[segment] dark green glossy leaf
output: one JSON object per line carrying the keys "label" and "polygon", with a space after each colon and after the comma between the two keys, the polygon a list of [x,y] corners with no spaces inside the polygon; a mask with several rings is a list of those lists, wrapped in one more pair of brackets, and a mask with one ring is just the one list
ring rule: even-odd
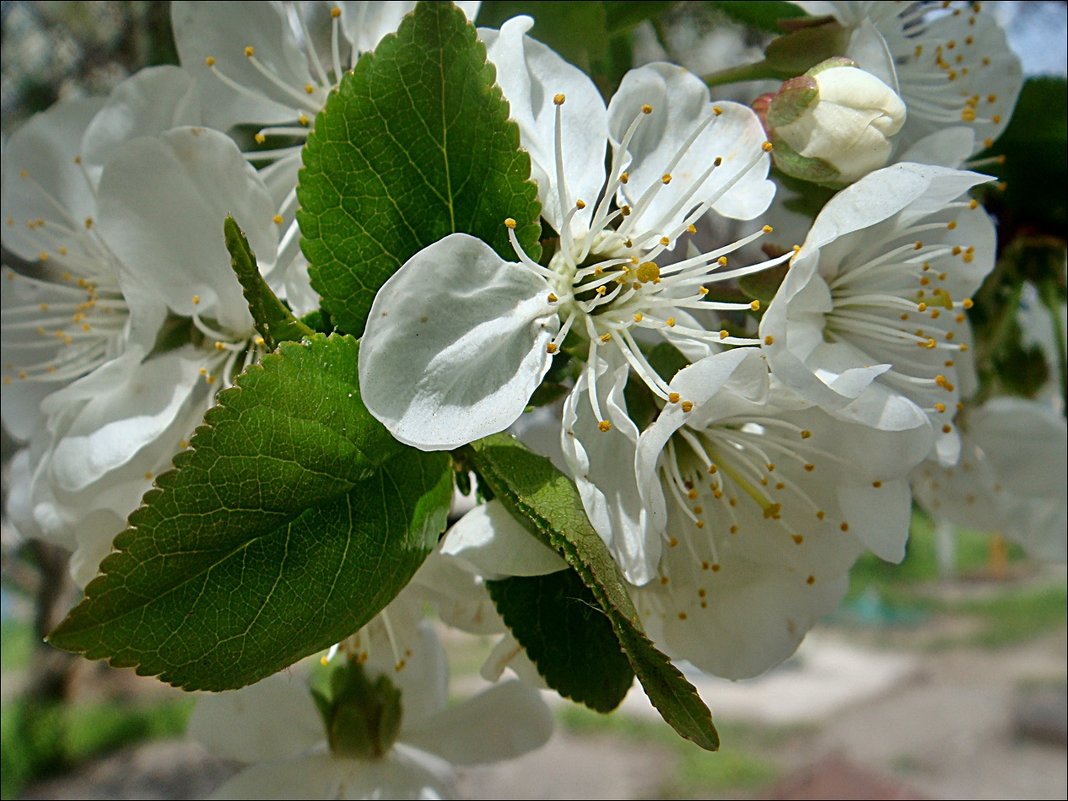
{"label": "dark green glossy leaf", "polygon": [[175,457],[175,469],[160,476],[101,566],[102,573],[86,589],[86,597],[49,637],[55,646],[130,667],[187,689],[232,689],[256,681],[353,633],[393,599],[426,557],[444,526],[453,490],[448,455],[418,452],[395,442],[364,408],[355,382],[358,344],[350,337],[316,335],[302,343],[288,343],[240,376],[235,387],[222,392],[186,451]]}
{"label": "dark green glossy leaf", "polygon": [[298,192],[301,208],[298,217],[312,281],[338,328],[359,335],[378,288],[415,253],[452,232],[465,232],[488,242],[503,258],[515,259],[503,220],[514,217],[518,239],[532,259],[539,257],[540,208],[527,154],[519,149],[519,133],[495,80],[495,69],[486,62],[485,49],[462,13],[449,3],[422,3],[401,24],[396,34],[385,37],[373,53],[365,55],[329,98],[304,149]]}
{"label": "dark green glossy leaf", "polygon": [[692,686],[664,654],[657,650],[644,632],[620,571],[589,522],[574,484],[546,459],[531,452],[509,434],[498,434],[472,443],[467,449],[474,467],[494,493],[523,525],[544,543],[561,554],[587,587],[609,620],[620,646],[654,706],[679,734],[708,750],[718,750],[719,740],[710,713]]}
{"label": "dark green glossy leaf", "polygon": [[487,589],[503,619],[549,686],[563,696],[603,713],[610,712],[620,704],[632,685],[635,675],[613,631],[612,625],[590,590],[574,570],[568,569],[546,575],[529,577],[514,577],[486,582]]}

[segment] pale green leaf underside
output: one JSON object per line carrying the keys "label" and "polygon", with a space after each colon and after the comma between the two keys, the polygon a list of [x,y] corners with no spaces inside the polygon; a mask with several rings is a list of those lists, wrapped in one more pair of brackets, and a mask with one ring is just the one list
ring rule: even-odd
{"label": "pale green leaf underside", "polygon": [[[352,73],[345,76],[316,119],[304,151],[298,193],[301,209],[298,216],[313,284],[340,330],[360,335],[377,289],[417,251],[453,232],[465,232],[488,242],[503,258],[515,259],[503,221],[510,216],[518,222],[516,233],[529,256],[539,257],[540,208],[527,154],[519,149],[518,127],[508,119],[509,107],[495,83],[495,69],[486,62],[485,50],[463,13],[448,3],[422,3],[403,21],[396,34],[385,37],[373,53],[363,56]],[[433,292],[433,277],[428,275],[428,291]]]}
{"label": "pale green leaf underside", "polygon": [[497,434],[472,443],[469,449],[475,468],[513,515],[546,544],[559,552],[582,579],[607,615],[623,650],[650,700],[670,725],[682,736],[709,750],[718,750],[719,740],[708,709],[684,676],[645,635],[619,569],[589,522],[574,484],[546,459],[531,452],[509,434]]}
{"label": "pale green leaf underside", "polygon": [[288,343],[238,378],[236,387],[223,392],[186,451],[175,457],[175,469],[159,477],[101,567],[103,575],[91,582],[82,601],[49,637],[54,645],[151,675],[187,689],[230,689],[256,681],[355,632],[393,598],[424,560],[444,527],[451,498],[451,473],[447,454],[424,454],[396,443],[363,407],[355,381],[358,344],[350,337],[317,335],[300,343]]}

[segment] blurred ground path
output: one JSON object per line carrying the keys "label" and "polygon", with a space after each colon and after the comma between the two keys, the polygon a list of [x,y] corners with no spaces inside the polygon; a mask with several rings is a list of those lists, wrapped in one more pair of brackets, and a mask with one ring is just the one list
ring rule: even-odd
{"label": "blurred ground path", "polygon": [[[633,690],[617,713],[607,717],[582,712],[557,698],[554,702],[562,722],[548,746],[517,761],[462,770],[460,794],[473,798],[820,798],[833,797],[975,799],[994,798],[1051,799],[1068,797],[1068,760],[1065,746],[1067,629],[1061,624],[1044,634],[1000,647],[969,645],[967,620],[937,615],[915,626],[823,626],[812,632],[794,658],[763,677],[740,683],[689,675],[713,710],[724,741],[720,754],[706,754],[672,736],[639,689]],[[24,798],[200,798],[234,769],[182,740],[144,744],[93,762],[73,774],[31,785]],[[466,696],[483,686],[476,667],[493,642],[448,634],[446,639],[457,674],[453,692]],[[148,692],[164,690],[158,683],[130,676]]]}

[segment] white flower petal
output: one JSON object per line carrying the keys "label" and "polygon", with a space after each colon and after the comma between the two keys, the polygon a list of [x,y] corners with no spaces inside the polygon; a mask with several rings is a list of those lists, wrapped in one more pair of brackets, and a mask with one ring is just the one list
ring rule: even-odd
{"label": "white flower petal", "polygon": [[[628,183],[620,189],[620,199],[636,209],[628,224],[638,230],[673,232],[693,208],[703,202],[715,199],[711,207],[722,216],[750,220],[767,209],[776,187],[766,179],[771,159],[760,150],[767,137],[754,111],[731,101],[715,104],[721,113],[714,114],[707,86],[692,73],[678,66],[658,62],[627,72],[609,106],[609,128],[613,144],[619,144],[628,128],[642,113],[642,105],[649,104],[654,110],[641,121],[628,149],[631,158]],[[698,187],[697,183],[715,157],[722,157],[722,163]],[[650,203],[638,205],[638,201],[648,188],[661,184]],[[711,117],[714,121],[687,146],[692,134]],[[668,185],[662,184],[664,174],[672,175]]]}
{"label": "white flower petal", "polygon": [[104,99],[78,99],[58,103],[47,111],[34,116],[14,133],[3,149],[3,167],[0,182],[4,220],[12,221],[4,226],[4,247],[26,260],[37,261],[42,250],[53,251],[54,247],[42,248],[42,238],[29,222],[39,220],[57,223],[64,229],[77,228],[88,217],[96,217],[96,205],[93,188],[74,159],[81,154],[81,139],[85,128],[104,103]]}
{"label": "white flower petal", "polygon": [[823,616],[835,610],[848,587],[848,574],[808,583],[805,576],[786,569],[773,569],[765,564],[754,564],[739,560],[717,573],[706,596],[702,596],[686,587],[663,588],[658,583],[636,593],[636,605],[654,640],[673,657],[687,660],[708,673],[733,679],[756,676],[781,662],[794,652],[809,629]]}
{"label": "white flower petal", "polygon": [[[178,128],[155,138],[144,137],[127,143],[107,165],[100,179],[100,232],[128,269],[158,291],[173,311],[184,316],[200,314],[214,319],[232,332],[251,330],[251,318],[240,286],[230,267],[230,258],[223,239],[223,220],[231,214],[245,233],[263,268],[268,270],[277,247],[277,233],[273,222],[274,206],[266,189],[230,139],[217,132],[202,128]],[[144,181],[145,175],[153,175],[153,181]]]}
{"label": "white flower petal", "polygon": [[[241,3],[187,2],[181,1],[172,4],[171,11],[176,47],[183,67],[193,75],[201,87],[205,118],[212,126],[224,131],[239,123],[276,123],[294,120],[293,99],[259,71],[245,54],[245,47],[252,47],[256,58],[275,74],[284,85],[298,89],[312,82],[311,76],[282,3],[263,4],[254,15]],[[206,62],[209,58],[214,60],[216,68],[234,82],[254,90],[247,92],[236,91],[218,78]]]}
{"label": "white flower petal", "polygon": [[511,759],[543,746],[552,735],[553,717],[539,692],[517,681],[509,681],[494,686],[461,704],[446,709],[414,730],[405,730],[404,742],[439,756],[456,765],[472,765]]}
{"label": "white flower petal", "polygon": [[203,745],[216,757],[249,763],[285,760],[298,756],[325,739],[324,725],[317,711],[306,680],[301,671],[286,671],[239,690],[200,695],[188,725],[188,734]]}
{"label": "white flower petal", "polygon": [[472,509],[446,533],[441,550],[442,554],[461,560],[487,579],[495,579],[507,576],[536,576],[563,570],[568,566],[559,555],[544,545],[514,518],[498,499]]}
{"label": "white flower petal", "polygon": [[179,67],[161,66],[143,69],[117,86],[112,92],[103,108],[93,119],[84,134],[82,147],[85,158],[96,165],[103,165],[115,149],[122,143],[141,136],[157,136],[172,128],[203,123],[198,89],[193,77]]}
{"label": "white flower petal", "polygon": [[[586,74],[562,59],[554,51],[526,35],[533,24],[531,17],[519,16],[505,22],[499,32],[489,29],[479,29],[479,35],[486,46],[488,59],[497,67],[497,79],[511,108],[510,117],[519,124],[521,146],[530,153],[533,179],[537,182],[543,215],[559,233],[565,215],[579,198],[586,203],[586,209],[576,214],[571,226],[576,233],[585,230],[604,185],[604,162],[607,139],[606,109],[599,91]],[[559,93],[567,98],[560,108],[564,178],[567,190],[562,208],[557,171],[556,124],[557,107],[553,99]]]}
{"label": "white flower petal", "polygon": [[452,234],[417,253],[381,287],[373,303],[361,344],[359,370],[362,397],[368,408],[400,441],[428,451],[450,449],[505,429],[519,417],[552,361],[546,349],[560,323],[549,301],[550,287],[544,278],[516,264],[503,261],[486,243],[465,234]]}

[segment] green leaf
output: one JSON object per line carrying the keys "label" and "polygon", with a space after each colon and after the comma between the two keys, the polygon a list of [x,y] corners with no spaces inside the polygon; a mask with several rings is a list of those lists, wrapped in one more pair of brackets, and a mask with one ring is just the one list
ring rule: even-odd
{"label": "green leaf", "polygon": [[719,740],[710,713],[692,686],[664,654],[657,650],[645,634],[625,585],[625,581],[607,549],[589,522],[574,484],[546,459],[531,452],[509,434],[498,434],[472,443],[467,450],[473,465],[493,492],[519,521],[544,543],[559,552],[591,591],[595,600],[608,617],[620,646],[651,701],[668,723],[682,736],[709,750],[718,750]]}
{"label": "green leaf", "polygon": [[779,33],[782,29],[779,24],[781,20],[796,19],[806,17],[806,12],[794,3],[774,0],[747,0],[747,2],[740,2],[729,0],[714,0],[711,5],[739,23],[773,33]]}
{"label": "green leaf", "polygon": [[[510,217],[519,222],[515,231],[528,256],[539,258],[540,211],[527,153],[519,149],[519,128],[509,120],[509,106],[494,83],[495,73],[472,26],[458,9],[446,3],[420,3],[394,34],[384,38],[374,52],[363,56],[352,73],[345,76],[317,118],[303,153],[304,165],[297,189],[301,210],[298,215],[312,283],[339,329],[359,336],[374,297],[383,283],[415,253],[452,232],[465,232],[488,242],[504,259],[515,260],[503,220]],[[433,291],[433,278],[428,276],[428,291]]]}
{"label": "green leaf", "polygon": [[613,631],[612,625],[590,590],[572,568],[545,575],[529,577],[514,577],[486,582],[486,587],[499,613],[549,686],[563,696],[603,713],[610,712],[620,704],[632,685],[635,675]]}
{"label": "green leaf", "polygon": [[291,312],[277,297],[264,280],[259,270],[256,258],[245,236],[232,216],[226,216],[224,223],[224,235],[227,248],[231,256],[231,265],[240,282],[257,330],[264,339],[268,349],[274,350],[281,341],[296,341],[313,333],[312,329],[295,318]]}
{"label": "green leaf", "polygon": [[86,596],[49,637],[55,646],[128,667],[187,689],[225,690],[254,682],[352,634],[396,596],[429,553],[445,525],[452,492],[449,456],[416,451],[395,442],[364,408],[356,384],[357,344],[351,337],[317,335],[301,343],[288,343],[237,378],[236,387],[223,391],[186,451],[175,457],[175,469],[160,476],[101,566],[102,573],[86,589]]}

